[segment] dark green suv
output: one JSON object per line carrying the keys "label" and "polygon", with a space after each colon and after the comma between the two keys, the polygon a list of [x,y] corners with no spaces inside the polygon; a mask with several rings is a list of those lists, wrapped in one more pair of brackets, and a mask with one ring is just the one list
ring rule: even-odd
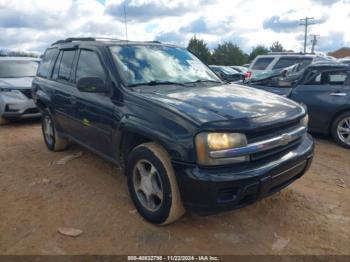
{"label": "dark green suv", "polygon": [[269,93],[250,88],[222,82],[211,70],[186,49],[157,42],[137,42],[88,38],[70,38],[55,43],[46,50],[36,77],[33,82],[33,98],[43,114],[42,123],[43,137],[48,148],[53,151],[64,150],[70,142],[78,143],[125,169],[130,194],[138,211],[146,220],[156,224],[167,224],[181,217],[187,208],[204,215],[242,207],[282,189],[304,174],[310,165],[313,155],[314,144],[311,136],[307,134],[307,114],[305,109],[291,100]]}

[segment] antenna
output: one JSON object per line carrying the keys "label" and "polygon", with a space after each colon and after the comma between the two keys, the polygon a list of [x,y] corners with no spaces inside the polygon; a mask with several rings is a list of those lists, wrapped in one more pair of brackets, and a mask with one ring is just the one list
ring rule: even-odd
{"label": "antenna", "polygon": [[128,41],[128,37],[127,24],[126,8],[126,1],[125,1],[123,6],[124,14],[124,19],[125,29],[125,33],[126,41]]}

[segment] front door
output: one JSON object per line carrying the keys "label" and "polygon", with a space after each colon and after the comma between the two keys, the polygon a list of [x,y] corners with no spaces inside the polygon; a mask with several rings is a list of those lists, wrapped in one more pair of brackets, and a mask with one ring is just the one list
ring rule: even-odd
{"label": "front door", "polygon": [[[119,121],[113,114],[114,107],[115,107],[111,99],[111,95],[112,89],[111,92],[105,93],[90,93],[78,91],[76,99],[77,105],[77,119],[79,127],[79,140],[92,149],[112,158],[113,140],[113,130],[115,130]],[[107,86],[108,82],[107,72],[97,51],[95,50],[81,49],[76,69],[76,84],[82,77],[98,77],[104,81]]]}

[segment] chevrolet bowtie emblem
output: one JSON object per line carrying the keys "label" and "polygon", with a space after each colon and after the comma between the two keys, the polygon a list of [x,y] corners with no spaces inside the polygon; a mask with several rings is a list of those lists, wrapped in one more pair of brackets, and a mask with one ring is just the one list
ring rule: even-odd
{"label": "chevrolet bowtie emblem", "polygon": [[292,141],[292,139],[291,135],[287,134],[283,134],[281,137],[280,144],[282,145],[286,145]]}

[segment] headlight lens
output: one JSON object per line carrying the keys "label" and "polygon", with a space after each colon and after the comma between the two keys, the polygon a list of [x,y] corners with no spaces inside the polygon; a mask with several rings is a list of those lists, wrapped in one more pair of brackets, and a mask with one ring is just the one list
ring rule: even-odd
{"label": "headlight lens", "polygon": [[241,162],[249,160],[249,156],[243,156],[231,158],[227,158],[215,159],[210,157],[209,154],[212,151],[222,150],[234,148],[243,147],[247,145],[247,140],[245,134],[235,133],[218,133],[201,133],[197,135],[195,140],[197,153],[197,160],[199,164],[204,165],[216,165],[234,163]]}
{"label": "headlight lens", "polygon": [[300,122],[302,126],[303,126],[307,128],[308,127],[309,119],[309,117],[307,113],[301,120]]}

